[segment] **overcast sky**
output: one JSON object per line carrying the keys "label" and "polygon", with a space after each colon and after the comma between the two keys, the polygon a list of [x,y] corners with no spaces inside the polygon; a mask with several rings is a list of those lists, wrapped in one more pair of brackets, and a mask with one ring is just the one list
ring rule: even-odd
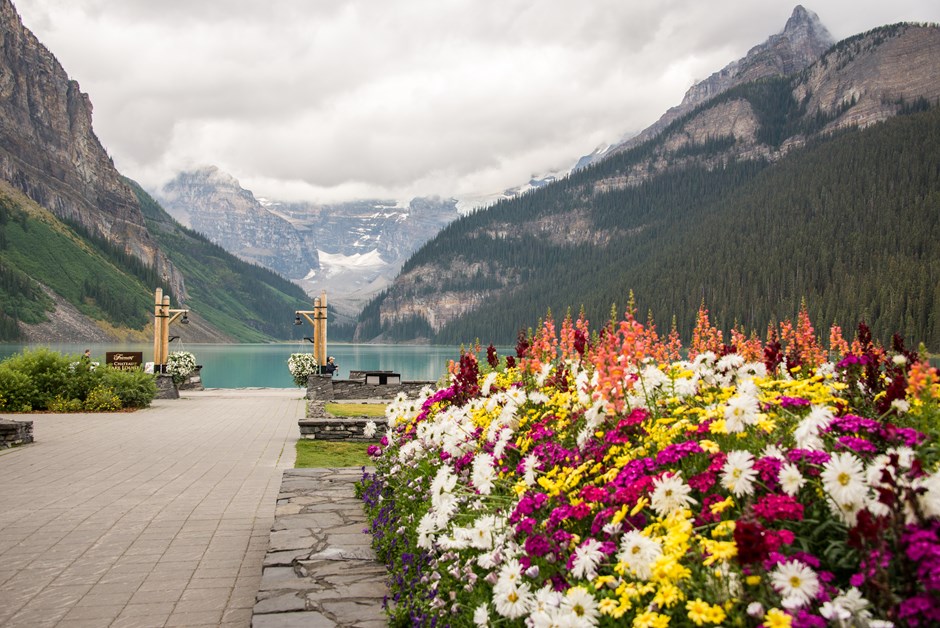
{"label": "overcast sky", "polygon": [[[796,2],[738,0],[34,0],[13,0],[24,22],[89,95],[94,106],[94,129],[121,172],[152,189],[183,169],[216,164],[258,195],[281,200],[335,201],[357,198],[409,198],[416,195],[475,196],[492,193],[526,182],[530,176],[570,165],[580,156],[650,125],[669,107],[679,103],[687,88],[782,29]],[[932,0],[823,0],[805,3],[837,39],[896,21],[940,21],[940,2]]]}

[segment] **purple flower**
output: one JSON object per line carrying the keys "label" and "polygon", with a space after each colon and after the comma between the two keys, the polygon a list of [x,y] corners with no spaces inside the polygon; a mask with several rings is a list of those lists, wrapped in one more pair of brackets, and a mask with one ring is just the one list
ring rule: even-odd
{"label": "purple flower", "polygon": [[670,445],[663,449],[656,457],[656,466],[662,466],[672,465],[688,455],[699,453],[703,451],[698,442],[694,441],[687,441]]}
{"label": "purple flower", "polygon": [[848,435],[844,435],[837,439],[837,446],[856,453],[877,453],[878,448],[866,439]]}
{"label": "purple flower", "polygon": [[810,401],[802,398],[793,397],[781,396],[778,400],[779,405],[784,408],[803,407],[811,405]]}

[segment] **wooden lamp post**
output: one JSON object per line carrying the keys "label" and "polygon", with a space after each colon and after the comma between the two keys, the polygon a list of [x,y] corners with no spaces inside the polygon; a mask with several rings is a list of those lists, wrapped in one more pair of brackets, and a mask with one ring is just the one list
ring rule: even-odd
{"label": "wooden lamp post", "polygon": [[170,296],[163,294],[162,288],[155,289],[154,313],[154,373],[161,373],[165,372],[168,355],[169,333],[169,325],[174,322],[182,316],[181,323],[188,324],[188,309],[170,309]]}
{"label": "wooden lamp post", "polygon": [[295,311],[295,325],[301,325],[301,315],[314,327],[314,333],[312,338],[304,338],[311,340],[314,346],[314,356],[321,367],[326,364],[327,356],[327,300],[326,293],[324,290],[319,297],[315,297],[313,301],[313,310],[299,310]]}

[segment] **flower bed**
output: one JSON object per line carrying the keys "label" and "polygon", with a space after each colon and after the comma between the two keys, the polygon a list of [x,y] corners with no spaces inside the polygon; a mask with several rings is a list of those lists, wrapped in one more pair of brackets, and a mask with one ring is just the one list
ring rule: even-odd
{"label": "flower bed", "polygon": [[785,321],[764,343],[733,330],[727,346],[702,310],[687,360],[680,360],[676,333],[664,339],[629,316],[590,339],[586,321],[565,321],[558,335],[551,321],[518,345],[516,355],[500,360],[490,346],[484,363],[468,352],[452,368],[449,386],[389,405],[387,435],[370,449],[377,470],[361,486],[377,554],[388,563],[392,595],[387,604],[392,625],[623,626],[925,626],[940,623],[940,478],[936,437],[940,388],[938,371],[897,339],[891,352],[875,345],[863,324],[851,346],[834,327],[828,353],[820,347],[804,310],[795,325]]}

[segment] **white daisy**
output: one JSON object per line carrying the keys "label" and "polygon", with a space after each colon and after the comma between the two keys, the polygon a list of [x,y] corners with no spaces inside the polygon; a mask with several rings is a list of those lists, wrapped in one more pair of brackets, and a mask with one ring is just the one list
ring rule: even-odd
{"label": "white daisy", "polygon": [[670,381],[668,376],[664,373],[655,365],[648,365],[641,371],[640,375],[643,385],[647,391],[652,391],[666,384]]}
{"label": "white daisy", "polygon": [[915,489],[922,489],[924,492],[918,495],[918,500],[921,508],[927,517],[940,517],[940,470],[939,470],[928,476],[916,479],[913,485]]}
{"label": "white daisy", "polygon": [[754,457],[750,452],[739,450],[729,452],[722,470],[721,484],[737,497],[753,494],[754,489],[753,483],[757,476],[757,472],[754,468]]}
{"label": "white daisy", "polygon": [[489,454],[481,451],[474,459],[472,469],[471,480],[473,484],[480,493],[486,495],[490,494],[494,486],[494,481],[496,478],[496,473],[494,469],[494,458]]}
{"label": "white daisy", "polygon": [[737,433],[743,431],[747,425],[753,425],[758,421],[759,405],[758,399],[754,396],[748,395],[735,395],[729,399],[726,405],[724,413],[726,430],[730,433]]}
{"label": "white daisy", "polygon": [[523,473],[523,480],[527,486],[533,486],[536,481],[536,474],[537,468],[541,463],[537,455],[530,453],[522,459]]}
{"label": "white daisy", "polygon": [[662,545],[655,539],[649,538],[636,530],[632,530],[622,536],[618,553],[617,560],[629,567],[639,579],[648,580],[652,572],[652,566],[662,554]]}
{"label": "white daisy", "polygon": [[781,466],[778,477],[782,490],[788,495],[792,497],[797,495],[802,487],[805,483],[805,479],[797,466],[793,463],[787,462]]}
{"label": "white daisy", "polygon": [[815,598],[819,591],[819,580],[814,570],[800,561],[791,560],[786,562],[778,564],[771,574],[771,582],[773,587],[783,597],[782,604],[786,609],[796,609],[807,605]]}
{"label": "white daisy", "polygon": [[495,381],[498,375],[495,371],[488,374],[485,379],[481,387],[481,395],[484,397],[489,397],[491,388]]}
{"label": "white daisy", "polygon": [[493,600],[495,608],[498,614],[511,619],[519,618],[523,616],[527,613],[532,595],[529,591],[529,584],[522,584],[517,587],[505,587],[501,589],[494,588],[493,595]]}
{"label": "white daisy", "polygon": [[595,539],[589,538],[576,548],[573,561],[572,572],[575,578],[582,579],[592,579],[596,577],[596,569],[598,565],[605,556],[601,550],[602,544]]}
{"label": "white daisy", "polygon": [[593,595],[584,588],[580,586],[569,588],[561,603],[561,608],[569,614],[571,622],[569,625],[578,626],[593,626],[597,625],[599,614],[597,603]]}
{"label": "white daisy", "polygon": [[723,372],[731,370],[736,370],[743,366],[745,362],[742,355],[735,353],[729,353],[719,359],[716,365],[717,369]]}
{"label": "white daisy", "polygon": [[371,420],[368,420],[363,430],[363,436],[368,439],[370,439],[374,437],[377,431],[377,427],[375,422]]}
{"label": "white daisy", "polygon": [[653,491],[650,497],[653,510],[659,515],[664,517],[681,508],[687,507],[695,503],[694,499],[689,497],[690,487],[683,482],[680,471],[670,475],[665,475],[653,481]]}
{"label": "white daisy", "polygon": [[431,485],[431,494],[435,496],[444,493],[448,493],[452,492],[456,485],[458,478],[453,472],[450,466],[445,465],[439,468]]}
{"label": "white daisy", "polygon": [[489,625],[489,606],[485,601],[476,607],[473,616],[473,621],[476,626],[483,628]]}
{"label": "white daisy", "polygon": [[468,542],[474,549],[488,550],[493,547],[493,532],[496,527],[496,517],[492,515],[485,515],[475,520],[473,527],[469,529],[469,535]]}
{"label": "white daisy", "polygon": [[867,493],[867,488],[863,463],[851,452],[840,452],[832,455],[829,461],[825,463],[820,477],[827,492],[838,505],[864,501]]}
{"label": "white daisy", "polygon": [[679,378],[674,381],[673,387],[675,395],[683,399],[696,394],[697,390],[697,383],[691,379],[687,378]]}
{"label": "white daisy", "polygon": [[531,602],[532,613],[541,612],[548,614],[552,611],[556,610],[561,606],[562,593],[553,590],[549,584],[536,591]]}
{"label": "white daisy", "polygon": [[518,560],[513,558],[505,562],[500,569],[497,581],[496,587],[517,587],[522,581],[523,570]]}

